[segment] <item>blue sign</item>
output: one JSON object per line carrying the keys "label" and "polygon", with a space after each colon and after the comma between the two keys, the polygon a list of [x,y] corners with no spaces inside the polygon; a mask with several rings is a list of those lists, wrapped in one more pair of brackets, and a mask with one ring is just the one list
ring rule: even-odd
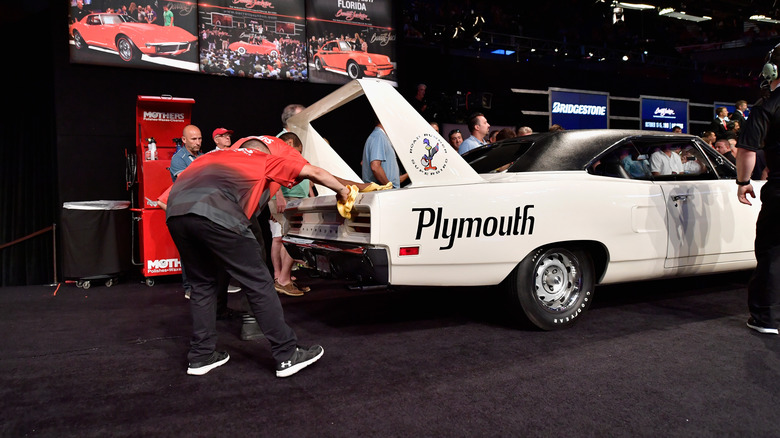
{"label": "blue sign", "polygon": [[603,129],[608,128],[608,94],[583,91],[575,91],[550,88],[550,118],[551,124],[557,124],[566,129]]}
{"label": "blue sign", "polygon": [[688,100],[665,98],[647,97],[641,96],[641,130],[664,131],[671,132],[674,127],[680,127],[683,133],[689,132],[688,104]]}

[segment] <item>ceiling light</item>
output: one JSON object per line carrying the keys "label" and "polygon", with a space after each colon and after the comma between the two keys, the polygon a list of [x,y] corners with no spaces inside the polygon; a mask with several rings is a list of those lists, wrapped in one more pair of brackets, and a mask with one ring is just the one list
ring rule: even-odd
{"label": "ceiling light", "polygon": [[755,21],[771,23],[776,24],[780,24],[780,20],[777,20],[770,17],[768,17],[764,15],[752,15],[751,17],[750,15],[750,20],[754,20]]}
{"label": "ceiling light", "polygon": [[613,2],[613,7],[620,7],[625,9],[638,10],[644,10],[655,9],[656,7],[652,5],[648,4],[633,3],[617,2]]}
{"label": "ceiling light", "polygon": [[659,11],[659,15],[671,18],[675,18],[683,20],[696,22],[707,21],[712,19],[712,17],[706,16],[699,16],[688,14],[683,11],[677,11],[673,8],[664,8]]}

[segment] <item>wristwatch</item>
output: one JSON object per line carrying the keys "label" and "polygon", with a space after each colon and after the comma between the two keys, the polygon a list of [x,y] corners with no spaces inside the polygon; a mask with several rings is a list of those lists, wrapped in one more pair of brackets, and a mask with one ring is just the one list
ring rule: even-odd
{"label": "wristwatch", "polygon": [[739,181],[737,178],[736,183],[737,185],[741,186],[745,186],[750,184],[750,180],[749,179],[745,181]]}

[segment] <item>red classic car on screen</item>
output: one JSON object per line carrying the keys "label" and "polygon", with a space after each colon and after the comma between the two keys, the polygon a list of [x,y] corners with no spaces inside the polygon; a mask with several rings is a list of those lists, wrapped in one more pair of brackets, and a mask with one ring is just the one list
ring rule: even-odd
{"label": "red classic car on screen", "polygon": [[258,43],[254,43],[249,41],[239,41],[231,43],[228,47],[231,50],[236,52],[241,55],[249,54],[260,55],[268,55],[272,57],[279,56],[278,48],[275,43],[271,42],[266,39],[262,39],[262,42]]}
{"label": "red classic car on screen", "polygon": [[319,71],[323,69],[346,73],[352,79],[360,78],[364,76],[377,77],[383,77],[391,74],[394,68],[388,56],[379,54],[365,52],[353,49],[349,43],[345,41],[330,41],[323,44],[315,55],[314,59],[315,69]]}
{"label": "red classic car on screen", "polygon": [[97,46],[117,51],[121,59],[128,62],[139,59],[141,54],[154,55],[178,55],[189,51],[197,40],[195,36],[180,27],[172,26],[163,26],[145,23],[139,23],[129,16],[120,14],[103,13],[89,14],[81,20],[71,25],[70,32],[77,49],[83,49],[91,45]]}

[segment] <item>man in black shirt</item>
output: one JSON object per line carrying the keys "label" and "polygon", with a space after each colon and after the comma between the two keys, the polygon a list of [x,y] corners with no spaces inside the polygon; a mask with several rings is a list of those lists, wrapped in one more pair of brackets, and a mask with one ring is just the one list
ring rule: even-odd
{"label": "man in black shirt", "polygon": [[756,162],[756,152],[760,149],[764,151],[767,166],[769,170],[768,180],[761,190],[760,198],[762,204],[756,225],[755,253],[757,261],[757,265],[748,287],[748,305],[751,316],[747,323],[748,327],[760,333],[777,335],[780,322],[780,91],[776,89],[780,83],[778,68],[780,64],[780,44],[768,53],[762,73],[764,79],[762,83],[763,97],[754,107],[740,134],[738,142],[737,169],[738,198],[741,203],[751,205],[748,195],[755,198],[755,194],[750,183],[750,177]]}

